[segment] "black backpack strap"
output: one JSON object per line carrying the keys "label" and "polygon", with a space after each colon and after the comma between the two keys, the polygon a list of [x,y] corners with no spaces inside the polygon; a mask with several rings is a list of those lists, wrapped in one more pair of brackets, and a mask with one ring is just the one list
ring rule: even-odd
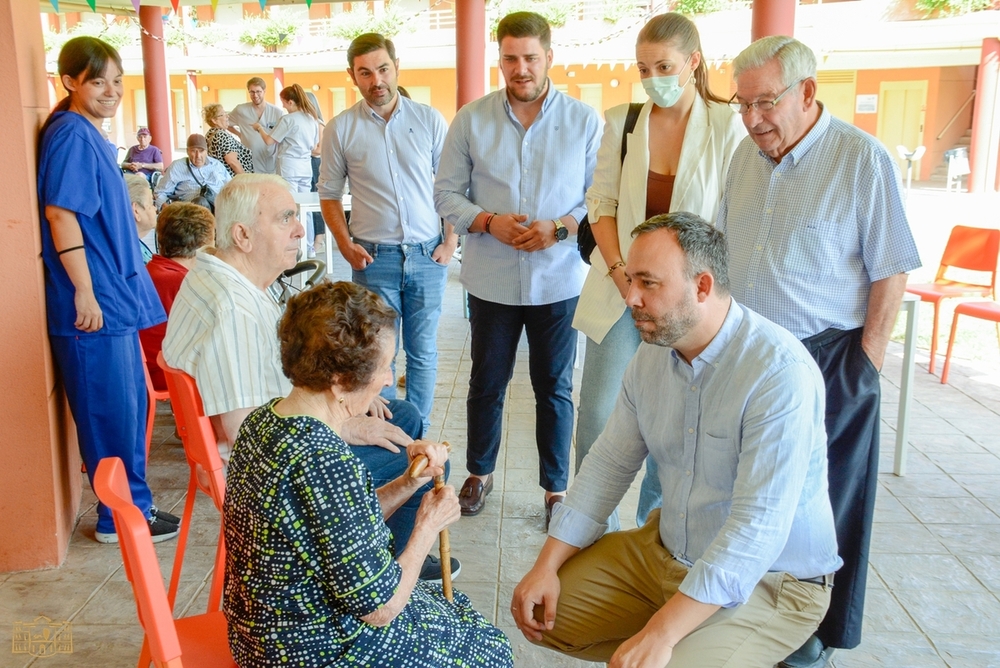
{"label": "black backpack strap", "polygon": [[[185,158],[186,164],[188,168],[189,172],[198,185],[204,188],[206,184],[201,182],[200,180],[194,172],[191,166],[190,159]],[[633,128],[634,126],[634,120],[633,122]]]}
{"label": "black backpack strap", "polygon": [[621,162],[623,163],[627,153],[627,136],[633,132],[644,103],[630,103],[626,117],[625,124],[623,128],[621,144]]}

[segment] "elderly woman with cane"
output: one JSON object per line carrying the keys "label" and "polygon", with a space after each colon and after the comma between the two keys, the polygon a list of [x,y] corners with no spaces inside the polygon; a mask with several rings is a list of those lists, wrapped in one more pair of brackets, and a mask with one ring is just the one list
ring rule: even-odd
{"label": "elderly woman with cane", "polygon": [[338,434],[345,419],[365,413],[372,399],[392,380],[390,368],[395,343],[395,312],[373,293],[353,283],[325,283],[292,298],[278,326],[283,370],[294,386],[287,399],[275,399],[253,412],[241,426],[229,468],[224,515],[227,562],[225,603],[230,645],[236,662],[244,668],[270,665],[327,666],[512,667],[510,641],[472,608],[469,599],[458,591],[449,602],[438,585],[417,580],[421,567],[439,532],[461,517],[454,489],[446,485],[424,495],[408,545],[395,559],[391,548],[392,536],[384,520],[430,478],[444,473],[446,446],[419,440],[406,448],[411,459],[426,458],[427,466],[415,479],[407,473],[375,490],[370,473]]}

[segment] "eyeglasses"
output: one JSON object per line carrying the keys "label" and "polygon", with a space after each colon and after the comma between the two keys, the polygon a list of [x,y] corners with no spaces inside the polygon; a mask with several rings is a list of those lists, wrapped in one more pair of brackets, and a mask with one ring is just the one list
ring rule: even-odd
{"label": "eyeglasses", "polygon": [[742,115],[748,114],[751,108],[761,113],[765,113],[773,109],[784,96],[790,91],[806,79],[803,78],[790,85],[782,92],[772,100],[761,100],[751,103],[737,101],[735,93],[728,103],[731,108],[736,112]]}

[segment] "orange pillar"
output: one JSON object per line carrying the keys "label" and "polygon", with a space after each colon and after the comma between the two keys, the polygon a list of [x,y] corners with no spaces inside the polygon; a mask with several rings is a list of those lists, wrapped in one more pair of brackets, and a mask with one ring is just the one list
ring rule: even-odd
{"label": "orange pillar", "polygon": [[170,111],[170,94],[169,83],[165,61],[165,44],[163,37],[161,8],[157,6],[140,6],[139,13],[141,29],[141,41],[144,69],[143,74],[148,124],[153,139],[152,143],[160,149],[164,155],[164,161],[167,165],[172,159],[174,147],[178,145],[172,135],[172,127]]}
{"label": "orange pillar", "polygon": [[282,106],[280,96],[280,92],[285,87],[284,82],[285,77],[283,68],[279,67],[275,67],[273,70],[273,84],[274,104],[280,107]]}
{"label": "orange pillar", "polygon": [[1000,189],[998,182],[998,155],[1000,151],[1000,68],[1000,41],[996,38],[985,38],[982,45],[981,60],[978,72],[970,149],[970,161],[969,192],[993,192]]}
{"label": "orange pillar", "polygon": [[794,24],[796,4],[796,0],[753,0],[752,11],[751,42],[764,37],[777,35],[794,36]]}
{"label": "orange pillar", "polygon": [[3,229],[0,250],[0,281],[6,288],[0,291],[0,369],[3,375],[3,387],[0,391],[0,422],[4,427],[0,445],[0,559],[0,572],[57,567],[65,556],[80,501],[81,482],[79,456],[74,437],[68,436],[69,427],[63,394],[54,374],[47,331],[36,177],[36,136],[50,109],[43,42],[37,2],[0,2],[0,59],[6,66],[0,69],[0,116],[8,121],[7,132],[0,133],[0,181],[4,184]]}
{"label": "orange pillar", "polygon": [[485,62],[486,42],[486,23],[485,0],[457,0],[455,5],[456,19],[456,45],[457,109],[483,96],[486,90],[486,66]]}

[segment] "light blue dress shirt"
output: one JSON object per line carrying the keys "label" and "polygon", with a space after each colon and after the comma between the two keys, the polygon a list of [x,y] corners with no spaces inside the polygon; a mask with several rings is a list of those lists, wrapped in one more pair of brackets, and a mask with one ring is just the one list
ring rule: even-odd
{"label": "light blue dress shirt", "polygon": [[[511,109],[505,88],[465,105],[456,116],[446,138],[433,196],[439,214],[461,234],[466,234],[475,217],[482,212],[525,214],[530,221],[554,219],[569,214],[579,221],[586,213],[584,195],[592,180],[601,133],[601,120],[592,108],[556,90],[551,83],[541,110],[526,131]],[[506,305],[545,305],[579,296],[587,270],[577,251],[575,236],[557,243],[548,249],[532,252],[518,251],[487,234],[470,234],[464,243],[461,280],[469,293],[483,300]]]}
{"label": "light blue dress shirt", "polygon": [[896,165],[877,139],[834,117],[824,108],[816,124],[779,164],[760,150],[749,136],[742,141],[732,160],[716,226],[727,234],[730,255],[729,273],[733,298],[804,339],[830,328],[850,330],[864,326],[871,283],[912,270],[921,264],[905,212]]}
{"label": "light blue dress shirt", "polygon": [[318,189],[321,200],[342,200],[346,181],[350,176],[351,200],[350,230],[352,237],[377,244],[425,243],[441,236],[440,218],[434,208],[433,185],[447,131],[445,119],[437,110],[399,95],[399,103],[387,122],[363,100],[340,114],[325,128],[322,141],[322,159]]}
{"label": "light blue dress shirt", "polygon": [[602,435],[596,440],[563,504],[554,514],[549,535],[579,548],[592,544],[604,533],[607,518],[630,485],[648,453],[656,460],[663,496],[659,530],[663,546],[690,569],[679,590],[699,602],[729,607],[745,602],[766,571],[786,572],[800,579],[831,573],[840,567],[833,516],[828,494],[824,383],[818,368],[802,344],[786,331],[732,300],[726,319],[710,345],[689,365],[673,349],[643,343],[627,369],[617,404]]}
{"label": "light blue dress shirt", "polygon": [[223,163],[213,157],[207,156],[205,166],[197,167],[192,164],[188,168],[189,158],[181,158],[173,161],[166,170],[155,189],[155,203],[158,208],[168,201],[190,201],[200,194],[203,183],[209,185],[217,196],[223,186],[230,181],[231,177]]}

